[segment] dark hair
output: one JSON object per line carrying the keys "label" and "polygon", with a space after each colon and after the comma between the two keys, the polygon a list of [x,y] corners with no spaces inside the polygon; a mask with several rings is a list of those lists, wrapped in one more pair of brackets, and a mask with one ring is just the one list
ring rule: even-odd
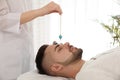
{"label": "dark hair", "polygon": [[44,55],[45,50],[48,46],[49,45],[44,45],[40,47],[37,53],[35,61],[36,62],[36,66],[38,70],[39,73],[42,74],[47,74],[43,67],[42,68],[42,63]]}

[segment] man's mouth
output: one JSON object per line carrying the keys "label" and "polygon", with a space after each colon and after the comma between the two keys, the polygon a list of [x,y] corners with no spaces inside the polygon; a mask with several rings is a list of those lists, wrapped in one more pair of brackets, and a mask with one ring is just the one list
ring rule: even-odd
{"label": "man's mouth", "polygon": [[71,45],[69,48],[70,51],[72,52],[77,49],[77,48]]}

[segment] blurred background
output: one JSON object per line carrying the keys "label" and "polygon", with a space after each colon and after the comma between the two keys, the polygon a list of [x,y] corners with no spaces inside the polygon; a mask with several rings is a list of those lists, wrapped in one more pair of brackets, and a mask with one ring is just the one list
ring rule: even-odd
{"label": "blurred background", "polygon": [[[69,42],[73,45],[79,47],[83,49],[83,57],[85,60],[89,60],[89,59],[97,54],[98,54],[117,46],[112,44],[113,40],[110,34],[100,25],[99,21],[109,23],[109,19],[111,16],[120,15],[120,2],[117,0],[52,0],[53,1],[54,1],[60,5],[62,7],[63,13],[61,17],[61,23],[60,20],[60,15],[59,15],[55,13],[39,18],[35,19],[33,23],[34,45],[34,52],[36,56],[37,51],[41,45],[45,43],[52,44],[53,41],[57,41],[59,43]],[[51,1],[51,0],[37,0],[33,0],[33,5],[32,5],[34,9],[45,5]],[[59,39],[60,31],[60,23],[61,25],[61,32],[62,38],[61,40]]]}

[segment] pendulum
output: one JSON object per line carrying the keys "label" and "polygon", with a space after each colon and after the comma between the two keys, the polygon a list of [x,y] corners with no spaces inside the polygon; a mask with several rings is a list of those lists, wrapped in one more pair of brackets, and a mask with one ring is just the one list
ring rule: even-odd
{"label": "pendulum", "polygon": [[59,37],[60,41],[62,39],[62,35],[60,33]]}
{"label": "pendulum", "polygon": [[61,14],[60,17],[60,32],[59,39],[61,40],[62,39],[61,30]]}

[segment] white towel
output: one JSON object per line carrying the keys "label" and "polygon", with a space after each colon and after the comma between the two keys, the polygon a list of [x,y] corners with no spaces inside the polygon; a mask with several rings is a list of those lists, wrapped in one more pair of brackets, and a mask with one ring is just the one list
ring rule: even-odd
{"label": "white towel", "polygon": [[33,70],[35,71],[31,71],[24,74],[17,78],[19,79],[16,80],[73,80],[75,79],[61,77],[56,77],[45,75],[39,74],[38,75],[37,70]]}

